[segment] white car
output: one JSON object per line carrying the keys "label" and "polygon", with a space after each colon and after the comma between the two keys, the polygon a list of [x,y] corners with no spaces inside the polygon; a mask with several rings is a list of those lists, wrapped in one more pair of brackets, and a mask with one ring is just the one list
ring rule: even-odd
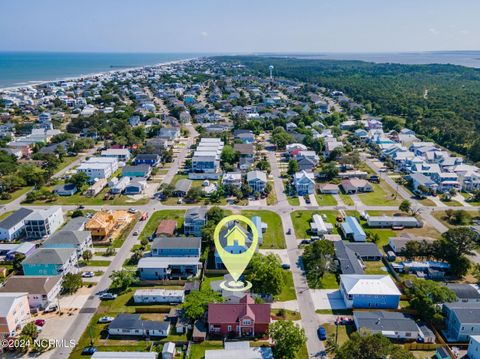
{"label": "white car", "polygon": [[99,318],[98,323],[109,323],[113,321],[114,319],[114,317],[111,317],[106,316]]}
{"label": "white car", "polygon": [[110,293],[106,292],[108,293],[102,293],[99,297],[100,299],[105,300],[112,300],[116,298],[117,296],[116,294]]}
{"label": "white car", "polygon": [[57,309],[58,311],[58,305],[56,304],[51,304],[49,305],[45,308],[44,313],[55,312]]}
{"label": "white car", "polygon": [[128,212],[134,214],[138,212],[139,211],[135,208],[130,208],[129,207]]}
{"label": "white car", "polygon": [[82,275],[83,278],[91,278],[95,276],[95,273],[91,271],[86,271],[88,272],[83,272]]}

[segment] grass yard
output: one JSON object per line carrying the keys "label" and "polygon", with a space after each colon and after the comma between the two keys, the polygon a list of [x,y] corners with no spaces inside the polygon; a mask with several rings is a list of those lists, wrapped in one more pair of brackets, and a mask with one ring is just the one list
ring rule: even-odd
{"label": "grass yard", "polygon": [[275,205],[277,202],[277,196],[275,190],[274,182],[273,181],[269,181],[269,182],[271,185],[272,189],[268,195],[266,199],[267,205]]}
{"label": "grass yard", "polygon": [[365,274],[375,275],[380,274],[388,274],[388,272],[383,262],[381,261],[363,261],[366,266],[365,270]]}
{"label": "grass yard", "polygon": [[284,282],[285,284],[283,288],[281,293],[277,296],[275,298],[276,301],[284,302],[285,301],[295,300],[296,299],[296,295],[294,286],[293,277],[292,273],[289,271],[285,271],[283,272]]}
{"label": "grass yard", "polygon": [[300,204],[300,202],[298,196],[287,196],[287,200],[290,205],[293,206],[299,206]]}
{"label": "grass yard", "polygon": [[315,194],[316,199],[319,206],[336,206],[337,204],[337,202],[333,195],[329,194]]}
{"label": "grass yard", "polygon": [[9,199],[4,200],[0,200],[0,204],[6,204],[15,200],[21,196],[27,193],[33,187],[23,187],[11,193],[10,194],[11,198]]}
{"label": "grass yard", "polygon": [[442,200],[440,201],[446,205],[446,206],[453,207],[462,207],[463,205],[463,204],[455,200],[451,199],[449,200]]}
{"label": "grass yard", "polygon": [[113,240],[112,245],[113,248],[121,248],[124,242],[139,220],[140,218],[140,213],[137,213],[132,221],[123,229],[121,235],[116,238]]}
{"label": "grass yard", "polygon": [[205,275],[204,279],[201,284],[201,289],[210,289],[210,283],[214,281],[224,280],[224,276],[223,275],[215,276]]}
{"label": "grass yard", "polygon": [[392,206],[396,206],[401,203],[401,199],[398,195],[396,198],[392,196],[395,192],[385,183],[380,184],[372,183],[373,191],[371,192],[358,194],[358,196],[362,202],[366,205],[370,205],[374,206],[377,205]]}
{"label": "grass yard", "polygon": [[301,319],[300,313],[293,311],[285,309],[271,309],[271,314],[279,319],[284,320],[289,320],[296,321]]}
{"label": "grass yard", "polygon": [[111,263],[111,261],[105,260],[91,260],[87,262],[83,262],[86,266],[101,267],[108,267]]}
{"label": "grass yard", "polygon": [[64,157],[62,162],[56,167],[55,171],[58,172],[62,170],[69,165],[76,161],[79,157],[78,154],[77,156],[65,157]]}
{"label": "grass yard", "polygon": [[306,345],[307,344],[303,345],[297,353],[295,359],[308,359],[309,357]]}
{"label": "grass yard", "polygon": [[319,289],[337,289],[339,288],[339,284],[338,282],[335,274],[328,272],[326,273],[325,273],[318,288]]}
{"label": "grass yard", "polygon": [[339,195],[342,200],[346,206],[353,206],[354,204],[354,202],[350,196],[346,194],[339,192]]}
{"label": "grass yard", "polygon": [[[304,239],[310,237],[310,223],[314,214],[325,215],[327,218],[326,222],[331,223],[335,225],[336,221],[336,217],[340,214],[336,211],[328,211],[302,210],[293,211],[290,215],[292,220],[295,232],[297,239]],[[337,234],[338,232],[337,228],[334,225],[333,233]]]}
{"label": "grass yard", "polygon": [[470,193],[462,192],[460,192],[460,193],[465,199],[467,203],[473,206],[480,206],[480,202],[470,201],[467,200],[472,196]]}
{"label": "grass yard", "polygon": [[[457,225],[453,224],[448,221],[445,211],[436,211],[432,212],[432,215],[448,228],[454,228],[460,225]],[[462,225],[469,225],[473,224],[471,215],[467,220],[465,224]]]}
{"label": "grass yard", "polygon": [[177,220],[177,230],[181,229],[183,225],[183,219],[185,215],[185,210],[161,210],[153,213],[149,219],[143,231],[139,236],[139,242],[144,238],[148,238],[151,234],[155,232],[159,224],[163,220],[168,219]]}
{"label": "grass yard", "polygon": [[205,357],[205,351],[208,350],[223,349],[223,342],[221,341],[205,341],[201,343],[195,343],[191,345],[191,348],[190,353],[188,359],[204,359]]}
{"label": "grass yard", "polygon": [[263,222],[267,224],[268,228],[263,235],[263,244],[259,247],[262,249],[282,249],[286,248],[285,239],[282,223],[280,216],[276,213],[271,211],[265,210],[245,210],[240,212],[243,215],[250,218],[254,216],[260,216]]}
{"label": "grass yard", "polygon": [[[342,345],[344,343],[349,340],[349,336],[355,331],[355,326],[353,325],[339,325],[337,326],[333,324],[322,324],[322,326],[326,329],[327,335],[327,337],[333,337],[333,338],[337,337],[337,343],[338,345]],[[338,328],[338,333],[337,331]]]}

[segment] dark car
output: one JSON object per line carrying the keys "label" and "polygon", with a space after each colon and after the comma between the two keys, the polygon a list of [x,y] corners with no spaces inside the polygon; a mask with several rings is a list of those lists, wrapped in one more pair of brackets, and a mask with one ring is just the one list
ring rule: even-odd
{"label": "dark car", "polygon": [[89,347],[85,347],[82,351],[81,354],[84,355],[92,355],[97,351],[96,347],[92,346],[87,346]]}
{"label": "dark car", "polygon": [[308,196],[304,196],[304,201],[305,199],[306,204],[311,204],[310,197]]}
{"label": "dark car", "polygon": [[291,233],[291,228],[289,228],[286,233],[288,235],[292,234]]}
{"label": "dark car", "polygon": [[281,268],[286,270],[290,269],[290,264],[289,264],[284,263],[284,265],[283,263],[281,267],[283,267]]}
{"label": "dark car", "polygon": [[310,244],[310,240],[302,240],[300,243],[300,245],[306,245]]}
{"label": "dark car", "polygon": [[317,331],[318,336],[320,340],[326,340],[327,338],[326,329],[323,327],[319,327]]}

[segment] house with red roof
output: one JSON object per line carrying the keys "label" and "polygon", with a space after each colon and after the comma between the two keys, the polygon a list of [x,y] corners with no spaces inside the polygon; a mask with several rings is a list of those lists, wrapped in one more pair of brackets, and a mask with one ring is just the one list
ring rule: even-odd
{"label": "house with red roof", "polygon": [[208,307],[208,332],[212,335],[226,336],[230,334],[238,336],[253,336],[265,334],[268,330],[271,318],[270,317],[271,308],[270,304],[256,304],[253,298],[247,293],[237,304],[229,303],[211,303]]}

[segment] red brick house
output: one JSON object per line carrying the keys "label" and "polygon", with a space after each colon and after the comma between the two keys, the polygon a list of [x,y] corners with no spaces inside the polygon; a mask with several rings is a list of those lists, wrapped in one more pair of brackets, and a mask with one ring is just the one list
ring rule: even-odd
{"label": "red brick house", "polygon": [[211,303],[208,307],[208,334],[226,336],[229,334],[233,334],[237,336],[252,336],[266,334],[270,321],[270,316],[271,308],[270,304],[255,304],[254,299],[247,293],[238,304],[222,303]]}

